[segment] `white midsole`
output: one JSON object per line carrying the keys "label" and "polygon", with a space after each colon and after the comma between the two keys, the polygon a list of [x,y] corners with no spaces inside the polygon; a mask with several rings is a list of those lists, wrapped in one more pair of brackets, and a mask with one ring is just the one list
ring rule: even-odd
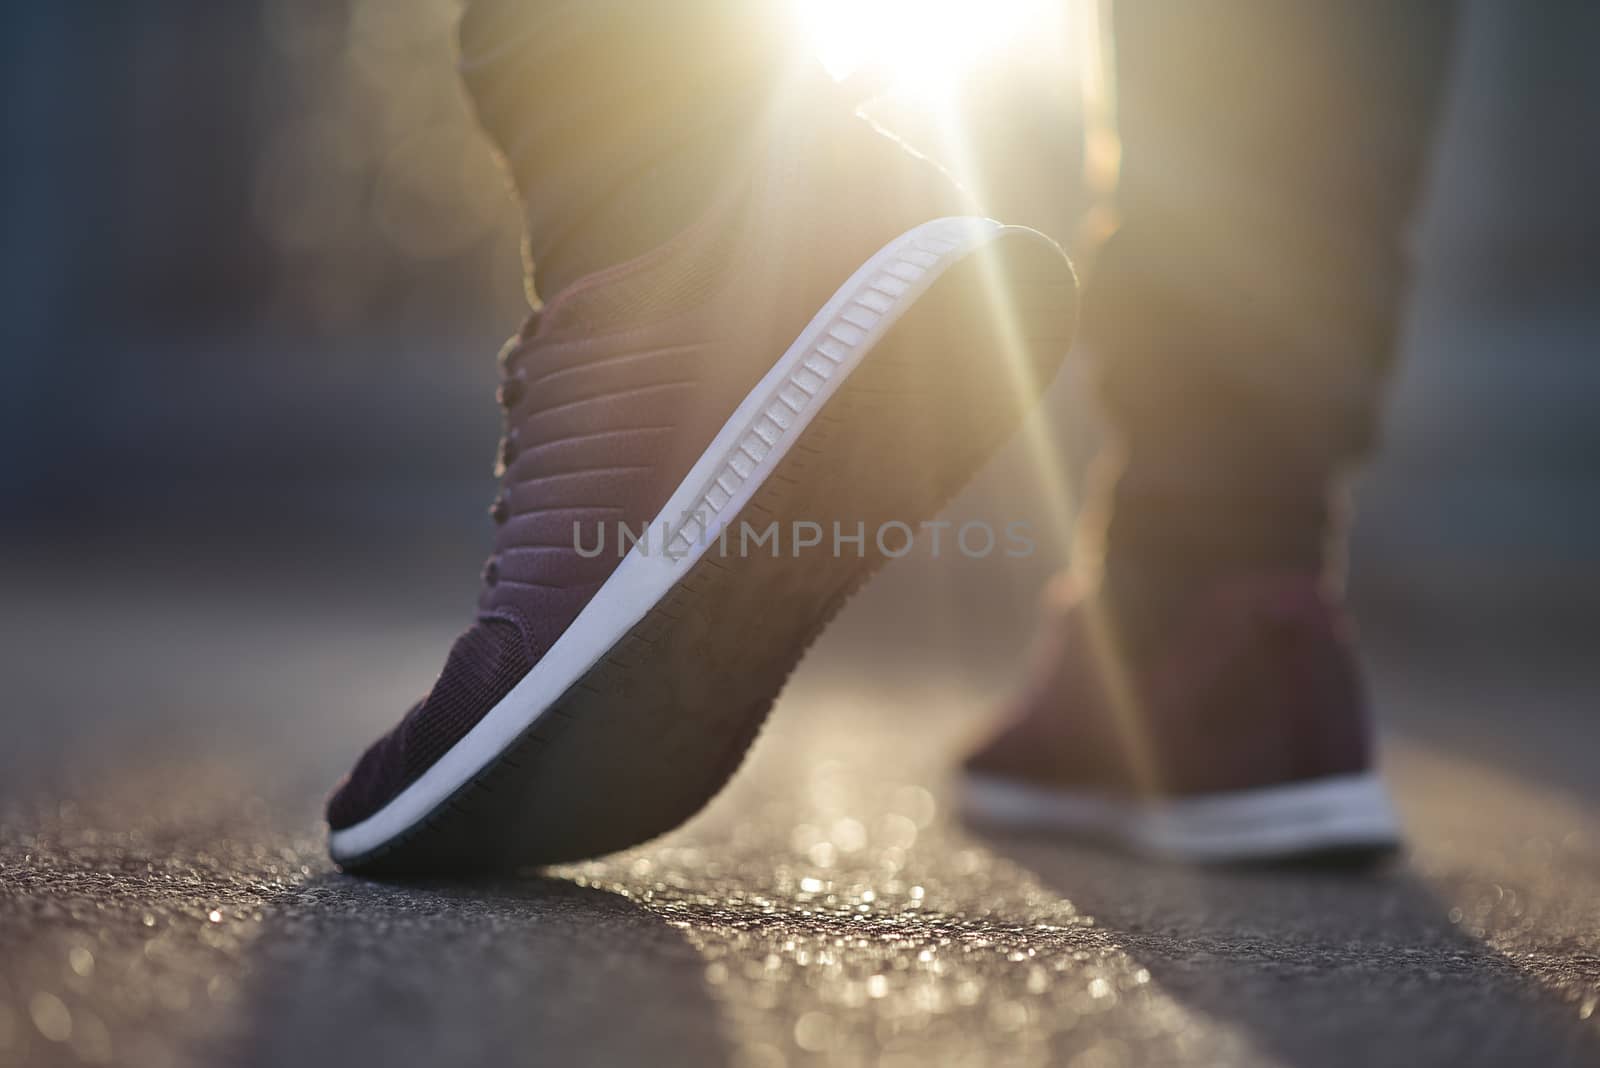
{"label": "white midsole", "polygon": [[328,849],[336,862],[359,857],[412,827],[502,753],[636,624],[686,575],[715,539],[707,530],[738,515],[836,390],[904,311],[952,264],[996,238],[1003,226],[988,219],[954,217],[930,221],[902,234],[869,258],[829,300],[728,420],[649,527],[653,532],[666,523],[672,532],[665,548],[646,553],[636,544],[560,638],[521,681],[433,765],[380,810],[359,823],[330,833]]}
{"label": "white midsole", "polygon": [[1251,860],[1336,848],[1389,846],[1399,842],[1400,826],[1385,786],[1376,774],[1370,772],[1198,797],[1139,801],[1092,793],[1049,788],[1005,778],[968,774],[961,783],[963,810],[975,823],[1011,829],[1049,832],[1111,840],[1142,852],[1197,861]]}

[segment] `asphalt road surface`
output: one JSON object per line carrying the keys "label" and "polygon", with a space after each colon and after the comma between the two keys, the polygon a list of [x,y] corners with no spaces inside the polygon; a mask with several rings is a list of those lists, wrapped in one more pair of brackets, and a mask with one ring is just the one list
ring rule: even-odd
{"label": "asphalt road surface", "polygon": [[943,772],[1015,664],[1030,610],[1010,595],[974,608],[971,573],[942,586],[908,564],[858,602],[813,654],[732,788],[684,830],[622,856],[491,883],[376,883],[339,875],[324,857],[319,799],[352,757],[426,685],[471,596],[470,563],[429,570],[419,558],[167,559],[62,550],[7,554],[0,576],[4,744],[0,746],[0,1065],[810,1065],[1600,1065],[1600,822],[1595,819],[1600,673],[1570,641],[1576,624],[1469,620],[1437,606],[1418,621],[1386,609],[1372,637],[1390,773],[1415,844],[1407,856],[1377,874],[1189,870],[1062,844],[981,836],[952,821]]}

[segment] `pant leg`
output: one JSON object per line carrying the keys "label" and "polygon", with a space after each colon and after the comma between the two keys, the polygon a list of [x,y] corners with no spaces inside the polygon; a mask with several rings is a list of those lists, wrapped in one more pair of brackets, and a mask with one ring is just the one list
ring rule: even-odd
{"label": "pant leg", "polygon": [[505,158],[525,209],[528,252],[541,270],[558,266],[567,278],[647,250],[674,234],[715,186],[727,147],[738,140],[789,68],[794,46],[780,5],[739,0],[467,0],[459,27],[461,75],[480,122]]}
{"label": "pant leg", "polygon": [[1085,335],[1098,359],[1103,399],[1127,452],[1117,507],[1188,537],[1197,523],[1224,539],[1248,502],[1206,513],[1204,499],[1281,501],[1324,489],[1331,475],[1363,453],[1373,436],[1380,393],[1406,288],[1407,234],[1444,93],[1456,5],[1448,0],[1117,0],[1113,10],[1122,165],[1119,207],[1123,225],[1103,253],[1087,293]]}

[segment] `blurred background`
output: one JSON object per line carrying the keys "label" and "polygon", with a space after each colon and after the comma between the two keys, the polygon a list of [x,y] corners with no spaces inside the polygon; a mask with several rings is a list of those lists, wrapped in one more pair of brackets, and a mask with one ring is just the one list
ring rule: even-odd
{"label": "blurred background", "polygon": [[[0,1057],[26,1047],[92,1062],[113,1046],[161,1064],[199,1006],[226,1002],[253,933],[164,964],[138,940],[233,890],[266,911],[304,877],[324,878],[317,799],[362,747],[432,681],[449,639],[467,622],[490,538],[496,349],[525,316],[516,206],[457,89],[450,0],[99,0],[7,6],[0,15],[0,676],[1,860],[58,875],[41,902],[79,885],[71,872],[170,870],[192,895],[150,885],[95,937],[0,918]],[[1370,644],[1383,724],[1401,743],[1401,805],[1419,822],[1434,890],[1383,916],[1443,918],[1498,948],[1496,922],[1529,945],[1593,946],[1595,916],[1564,913],[1542,929],[1505,898],[1537,841],[1544,866],[1522,899],[1599,868],[1580,826],[1593,813],[1600,696],[1593,635],[1600,594],[1600,201],[1598,6],[1471,2],[1429,198],[1414,235],[1420,271],[1381,454],[1361,483],[1351,587]],[[1013,677],[1033,622],[1036,589],[1065,558],[1048,535],[1038,556],[1013,566],[916,554],[886,571],[808,663],[778,735],[837,778],[861,763],[884,775],[863,732],[927,715],[958,736]],[[963,56],[958,83],[890,95],[873,113],[931,156],[940,157],[936,96],[963,115],[997,213],[1068,239],[1091,228],[1106,162],[1103,25],[1090,3],[994,0],[998,35]],[[951,511],[1060,530],[1030,450],[1011,446]],[[755,875],[708,893],[742,895],[784,864],[823,869],[813,836],[791,857],[789,826],[822,819],[773,803],[743,841]],[[1069,370],[1050,391],[1038,423],[1071,473],[1097,435],[1081,375]],[[951,865],[943,909],[986,911],[1011,871],[961,840],[928,862]],[[68,941],[158,981],[153,995],[120,1001],[63,971]],[[821,61],[839,71],[863,60],[839,32],[858,4],[803,4]],[[1494,871],[1475,869],[1479,813],[1503,809]],[[771,746],[740,796],[779,796]],[[917,6],[946,45],[965,38],[943,3]],[[826,787],[805,795],[838,818],[878,826]],[[948,754],[930,749],[896,789],[923,789]],[[807,1040],[787,1017],[770,1040],[803,1063]],[[713,923],[694,935],[699,952],[746,945]],[[698,841],[725,846],[730,809],[715,807]],[[76,1046],[50,1036],[58,1005],[80,1021]],[[1455,762],[1457,753],[1522,778],[1484,780]],[[652,868],[605,867],[622,896]],[[996,981],[1022,1004],[1038,993],[1021,973]],[[656,862],[698,880],[699,856]],[[1292,909],[1263,886],[1242,900]],[[1530,782],[1561,792],[1520,805]]]}
{"label": "blurred background", "polygon": [[[71,523],[76,531],[153,523],[180,540],[193,522],[223,527],[241,502],[252,501],[255,522],[317,530],[400,499],[470,500],[482,487],[494,431],[484,399],[496,346],[518,323],[521,300],[516,210],[457,90],[453,67],[454,6],[445,2],[245,2],[223,5],[161,0],[152,4],[43,5],[8,13],[4,38],[5,158],[0,199],[5,238],[0,304],[6,332],[0,383],[5,409],[0,481],[5,519],[27,525]],[[416,513],[468,519],[449,505]]]}
{"label": "blurred background", "polygon": [[[309,538],[479,536],[494,434],[491,354],[524,313],[515,206],[454,82],[450,0],[155,0],[139,4],[30,5],[5,14],[0,59],[6,101],[0,174],[0,519],[10,538],[108,537],[142,529],[177,546],[286,526]],[[1584,564],[1600,527],[1594,426],[1596,213],[1592,196],[1600,152],[1578,112],[1600,89],[1586,54],[1596,17],[1576,3],[1513,11],[1487,2],[1473,6],[1432,198],[1417,235],[1422,267],[1408,350],[1391,402],[1390,443],[1365,493],[1361,564],[1409,574],[1416,563],[1569,570]],[[971,50],[957,93],[980,159],[1004,161],[981,177],[1001,212],[1068,238],[1086,214],[1084,88],[1098,77],[1097,28],[1082,6],[1011,0],[996,7],[994,39]],[[823,60],[839,71],[864,60],[843,4],[802,4]],[[879,103],[884,120],[932,155],[940,152],[925,93]]]}

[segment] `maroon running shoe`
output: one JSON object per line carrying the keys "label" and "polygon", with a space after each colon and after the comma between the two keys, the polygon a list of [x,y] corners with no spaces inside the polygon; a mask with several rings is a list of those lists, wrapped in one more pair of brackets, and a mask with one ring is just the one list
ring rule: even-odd
{"label": "maroon running shoe", "polygon": [[1101,839],[1139,851],[1198,861],[1265,861],[1331,854],[1369,855],[1390,850],[1400,841],[1397,822],[1384,786],[1375,771],[1368,712],[1347,623],[1314,576],[1264,574],[1221,581],[1148,651],[1127,655],[1096,598],[1081,596],[1066,583],[1051,592],[1034,675],[1007,714],[1007,723],[963,766],[963,804],[967,818],[982,826]]}
{"label": "maroon running shoe", "polygon": [[675,827],[699,809],[730,777],[804,650],[856,586],[924,519],[930,517],[1014,428],[1069,348],[1076,303],[1074,274],[1058,246],[1038,233],[963,214],[943,175],[854,117],[777,122],[700,220],[656,252],[584,279],[553,297],[503,355],[504,482],[491,513],[499,527],[475,623],[456,643],[432,691],[362,757],[328,804],[331,855],[348,871],[452,871],[562,862],[626,848]]}

